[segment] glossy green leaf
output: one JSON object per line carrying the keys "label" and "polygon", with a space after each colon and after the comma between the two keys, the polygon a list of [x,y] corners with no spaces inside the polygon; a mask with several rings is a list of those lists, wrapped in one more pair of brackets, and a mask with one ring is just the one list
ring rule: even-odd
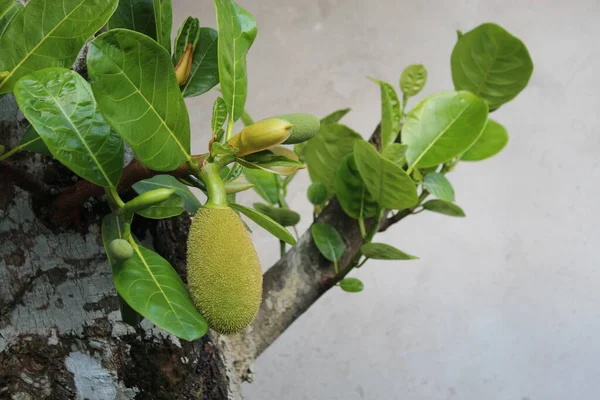
{"label": "glossy green leaf", "polygon": [[442,174],[436,172],[425,175],[423,182],[423,187],[432,194],[439,199],[451,202],[455,202],[455,194],[454,189],[452,185],[448,179]]}
{"label": "glossy green leaf", "polygon": [[226,182],[225,185],[225,189],[227,194],[233,194],[242,192],[252,188],[255,186],[250,183],[241,181],[233,181],[231,182]]}
{"label": "glossy green leaf", "polygon": [[460,207],[453,203],[447,201],[439,200],[429,200],[423,204],[423,209],[427,210],[450,216],[459,217],[465,217],[465,213]]}
{"label": "glossy green leaf", "polygon": [[361,246],[360,250],[363,256],[370,259],[385,260],[412,260],[419,258],[406,253],[390,245],[382,243],[366,243]]}
{"label": "glossy green leaf", "polygon": [[526,87],[533,72],[533,64],[526,46],[521,41],[498,25],[490,23],[486,23],[479,26],[460,37],[455,46],[451,58],[452,77],[456,90],[467,90],[487,101],[491,110],[495,109],[513,99]]}
{"label": "glossy green leaf", "polygon": [[153,0],[153,6],[155,18],[156,41],[170,53],[171,51],[171,36],[173,20],[173,14],[171,0]]}
{"label": "glossy green leaf", "polygon": [[231,119],[235,122],[240,118],[244,110],[247,92],[246,55],[256,36],[257,30],[255,19],[250,13],[238,5],[232,0],[214,0],[217,15],[218,35],[218,58],[220,85],[228,110]]}
{"label": "glossy green leaf", "polygon": [[402,91],[405,95],[409,97],[417,95],[424,87],[426,83],[427,77],[427,70],[423,65],[419,64],[415,64],[409,66],[402,72],[400,80],[400,87]]}
{"label": "glossy green leaf", "polygon": [[190,124],[187,110],[177,82],[169,54],[153,40],[142,34],[127,30],[115,29],[101,35],[91,43],[88,55],[88,70],[92,83],[92,87],[100,109],[108,122],[130,145],[137,159],[151,169],[162,171],[174,170],[183,162],[190,159]]}
{"label": "glossy green leaf", "polygon": [[261,203],[254,203],[253,206],[256,210],[268,216],[281,225],[285,227],[290,226],[294,226],[298,224],[301,218],[299,214],[291,210],[277,207]]}
{"label": "glossy green leaf", "polygon": [[203,27],[199,31],[199,40],[194,50],[192,66],[189,77],[185,84],[181,89],[184,97],[192,97],[200,95],[208,91],[219,83],[218,54],[218,34],[213,28]]}
{"label": "glossy green leaf", "polygon": [[116,29],[121,28],[136,31],[144,34],[156,40],[156,24],[154,10],[153,0],[119,0],[117,8],[108,23],[108,29]]}
{"label": "glossy green leaf", "polygon": [[141,181],[133,185],[134,190],[139,194],[152,190],[160,188],[172,188],[176,190],[175,193],[184,200],[184,205],[186,210],[192,213],[194,213],[200,208],[201,204],[197,197],[192,193],[188,187],[180,182],[175,178],[169,175],[157,175],[152,178]]}
{"label": "glossy green leaf", "polygon": [[400,131],[401,115],[400,102],[397,94],[393,86],[386,82],[371,78],[376,83],[380,86],[381,108],[381,145],[383,149],[392,144],[396,139]]}
{"label": "glossy green leaf", "polygon": [[410,171],[415,168],[424,168],[438,165],[446,162],[466,151],[479,137],[487,121],[488,113],[488,108],[486,103],[471,93],[463,91],[459,92],[447,91],[428,96],[420,102],[407,116],[403,127],[402,142],[408,145],[407,156]]}
{"label": "glossy green leaf", "polygon": [[71,67],[85,42],[109,20],[117,5],[117,0],[62,0],[60,6],[53,0],[32,0],[21,11],[17,12],[6,28],[0,39],[0,71],[8,71],[8,75],[0,81],[0,94],[11,92],[17,81],[23,76],[37,70],[52,67]]}
{"label": "glossy green leaf", "polygon": [[120,137],[112,131],[98,110],[89,84],[76,72],[62,68],[51,68],[38,71],[24,77],[14,86],[14,94],[21,110],[39,134],[54,157],[78,175],[94,184],[105,187],[116,187],[121,175],[123,164],[123,143]]}
{"label": "glossy green leaf", "polygon": [[174,44],[174,48],[172,57],[173,65],[176,67],[187,48],[188,44],[190,44],[195,48],[199,40],[199,18],[187,17],[183,24],[179,29]]}
{"label": "glossy green leaf", "polygon": [[340,281],[339,285],[341,289],[347,292],[351,293],[355,293],[362,292],[364,288],[364,284],[359,279],[355,278],[345,278]]}
{"label": "glossy green leaf", "polygon": [[33,126],[34,125],[30,125],[27,130],[20,143],[19,146],[22,146],[22,150],[26,150],[47,156],[52,156],[46,145]]}
{"label": "glossy green leaf", "polygon": [[321,183],[312,183],[307,190],[307,196],[311,204],[316,205],[320,205],[324,204],[327,200],[328,196],[328,191],[326,186]]}
{"label": "glossy green leaf", "polygon": [[159,203],[146,208],[136,212],[140,215],[146,218],[153,219],[161,219],[173,217],[180,215],[184,212],[185,202],[183,198],[175,193],[165,200]]}
{"label": "glossy green leaf", "polygon": [[385,148],[382,153],[382,155],[385,159],[389,160],[398,165],[402,166],[406,161],[406,154],[408,147],[406,144],[394,143]]}
{"label": "glossy green leaf", "polygon": [[15,3],[15,0],[0,0],[0,18],[3,18],[4,16],[8,11]]}
{"label": "glossy green leaf", "polygon": [[[135,248],[133,257],[125,261],[117,262],[109,257],[113,275],[113,281],[120,296],[137,312],[161,328],[180,338],[190,341],[200,338],[207,332],[208,326],[205,320],[196,309],[182,280],[170,264],[162,257],[150,250],[142,247],[131,239],[130,243]],[[113,239],[123,238],[123,229],[116,214],[109,214],[102,220],[102,237],[105,249]]]}
{"label": "glossy green leaf", "polygon": [[285,228],[270,217],[254,209],[243,206],[239,204],[230,203],[230,207],[241,213],[279,239],[293,246],[296,244],[296,240],[292,234]]}
{"label": "glossy green leaf", "polygon": [[344,125],[338,124],[328,124],[322,126],[319,134],[307,142],[303,149],[304,159],[307,165],[309,174],[313,183],[323,183],[328,189],[330,196],[334,194],[335,175],[339,165],[344,157],[353,151],[354,142],[358,140],[362,140],[362,137],[356,132]]}
{"label": "glossy green leaf", "polygon": [[362,215],[363,218],[373,217],[377,214],[378,206],[373,197],[367,189],[361,177],[353,154],[347,154],[340,164],[337,171],[335,181],[335,193],[339,203],[346,214],[352,218],[357,219]]}
{"label": "glossy green leaf", "polygon": [[214,133],[221,129],[226,120],[227,116],[227,110],[226,105],[224,101],[221,97],[217,97],[213,105],[211,125],[212,132]]}
{"label": "glossy green leaf", "polygon": [[466,161],[480,161],[491,157],[497,154],[507,145],[509,137],[506,129],[501,124],[489,119],[487,124],[478,140],[461,156],[461,160]]}
{"label": "glossy green leaf", "polygon": [[367,189],[371,194],[374,200],[383,208],[400,210],[414,206],[417,202],[418,198],[415,184],[403,169],[399,166],[384,158],[374,149],[372,145],[365,141],[360,141],[355,143],[354,148],[354,156],[358,170]]}
{"label": "glossy green leaf", "polygon": [[275,154],[269,150],[266,150],[250,154],[243,157],[244,160],[248,162],[253,164],[257,164],[266,167],[274,167],[278,166],[285,167],[304,167],[303,163],[284,156]]}
{"label": "glossy green leaf", "polygon": [[277,176],[269,172],[257,169],[244,168],[244,174],[248,182],[254,185],[254,190],[265,200],[272,205],[277,204],[279,199],[277,180]]}
{"label": "glossy green leaf", "polygon": [[213,142],[211,146],[211,156],[226,155],[235,155],[238,150],[237,148],[230,147],[229,145],[225,144],[225,145],[219,142]]}
{"label": "glossy green leaf", "polygon": [[341,236],[337,230],[332,225],[321,223],[314,223],[311,228],[311,233],[317,247],[323,256],[328,260],[333,262],[338,260],[342,257],[345,250],[345,245]]}
{"label": "glossy green leaf", "polygon": [[342,109],[335,111],[321,119],[321,125],[336,123],[337,123],[347,114],[352,110],[349,108],[344,108],[346,109]]}
{"label": "glossy green leaf", "polygon": [[[5,9],[3,14],[0,18],[0,39],[1,39],[9,25],[12,21],[24,8],[23,4],[20,3],[13,0],[10,0],[10,6],[6,9]],[[9,71],[2,71],[0,74],[0,79],[7,75]]]}

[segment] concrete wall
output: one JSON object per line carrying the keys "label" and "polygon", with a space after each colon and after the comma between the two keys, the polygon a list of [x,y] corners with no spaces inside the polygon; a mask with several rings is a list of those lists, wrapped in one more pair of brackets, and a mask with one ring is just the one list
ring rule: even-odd
{"label": "concrete wall", "polygon": [[[460,165],[450,178],[468,218],[457,219],[426,213],[408,219],[378,239],[421,257],[418,262],[370,262],[355,275],[364,281],[366,289],[360,295],[331,290],[287,331],[257,362],[255,382],[244,387],[248,400],[356,399],[591,400],[600,398],[600,264],[597,251],[600,240],[600,218],[596,210],[600,193],[600,134],[598,94],[600,87],[600,3],[594,0],[480,1],[239,0],[258,19],[259,35],[249,57],[250,88],[247,108],[257,119],[284,112],[310,112],[320,115],[348,106],[354,109],[344,121],[367,137],[379,120],[379,91],[365,76],[370,75],[396,83],[402,68],[411,63],[424,63],[430,72],[425,94],[452,88],[449,60],[458,29],[466,31],[483,22],[496,21],[527,43],[536,67],[529,87],[515,100],[494,115],[508,129],[511,141],[502,154],[486,162]],[[189,102],[194,130],[194,151],[205,151],[214,92]],[[203,24],[214,26],[214,14],[210,0],[175,0],[177,27],[186,15],[198,16]],[[306,173],[300,176],[291,195],[291,207],[303,212],[302,230],[309,225],[310,208],[304,193],[309,181]],[[278,253],[277,241],[257,229],[254,234],[265,266],[271,265]],[[248,205],[255,197],[243,196]]]}

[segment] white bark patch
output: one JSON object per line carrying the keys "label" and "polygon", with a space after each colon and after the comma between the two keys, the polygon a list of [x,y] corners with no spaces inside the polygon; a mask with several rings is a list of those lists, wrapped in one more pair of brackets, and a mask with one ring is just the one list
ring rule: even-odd
{"label": "white bark patch", "polygon": [[107,370],[103,368],[99,360],[80,352],[72,352],[65,360],[65,366],[73,375],[74,380],[77,393],[77,399],[100,400],[112,400],[116,399],[118,382],[116,381],[116,377]]}

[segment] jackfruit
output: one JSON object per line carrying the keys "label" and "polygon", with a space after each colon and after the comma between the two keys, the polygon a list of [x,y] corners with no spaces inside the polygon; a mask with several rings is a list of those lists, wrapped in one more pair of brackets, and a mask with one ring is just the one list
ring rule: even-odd
{"label": "jackfruit", "polygon": [[274,118],[280,119],[289,122],[293,127],[289,137],[282,144],[296,144],[307,141],[316,135],[320,130],[320,122],[319,118],[311,114],[286,114],[275,117]]}
{"label": "jackfruit", "polygon": [[124,261],[130,259],[133,255],[133,248],[130,243],[126,240],[122,239],[115,239],[109,243],[108,248],[108,252],[111,257],[117,262]]}
{"label": "jackfruit", "polygon": [[239,333],[253,321],[260,307],[262,295],[262,270],[258,256],[250,237],[240,217],[230,207],[205,207],[198,210],[193,219],[188,238],[187,263],[187,275],[190,294],[197,308],[207,321],[212,329],[220,333],[227,334]]}

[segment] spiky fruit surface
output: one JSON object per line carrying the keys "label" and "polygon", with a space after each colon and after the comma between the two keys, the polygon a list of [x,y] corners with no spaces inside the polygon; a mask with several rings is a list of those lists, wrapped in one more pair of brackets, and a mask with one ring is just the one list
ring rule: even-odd
{"label": "spiky fruit surface", "polygon": [[258,312],[262,296],[262,271],[259,259],[250,237],[240,217],[230,208],[202,208],[194,215],[188,238],[187,263],[187,275],[190,294],[195,304],[212,329],[220,333],[229,334],[240,332],[250,324]]}

